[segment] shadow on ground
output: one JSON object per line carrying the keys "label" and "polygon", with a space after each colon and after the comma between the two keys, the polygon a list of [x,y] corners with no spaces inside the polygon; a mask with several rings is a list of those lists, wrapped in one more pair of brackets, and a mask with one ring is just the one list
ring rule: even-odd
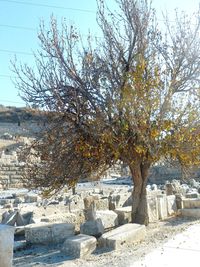
{"label": "shadow on ground", "polygon": [[173,226],[184,225],[186,223],[198,221],[200,219],[196,218],[186,217],[179,216],[177,217],[172,217],[167,219],[163,221],[166,225],[167,226]]}
{"label": "shadow on ground", "polygon": [[58,266],[64,262],[73,260],[73,258],[65,255],[60,252],[60,247],[58,246],[28,246],[27,248],[20,251],[18,251],[14,253],[14,257],[13,266],[20,267],[43,266]]}

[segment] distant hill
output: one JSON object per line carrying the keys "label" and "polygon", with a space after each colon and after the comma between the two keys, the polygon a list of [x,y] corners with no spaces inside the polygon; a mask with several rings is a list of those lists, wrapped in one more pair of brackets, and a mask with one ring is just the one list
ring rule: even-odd
{"label": "distant hill", "polygon": [[43,119],[40,113],[36,110],[31,109],[26,107],[22,107],[6,106],[0,105],[0,122],[11,123],[17,123],[19,124],[23,122],[33,122],[42,121]]}

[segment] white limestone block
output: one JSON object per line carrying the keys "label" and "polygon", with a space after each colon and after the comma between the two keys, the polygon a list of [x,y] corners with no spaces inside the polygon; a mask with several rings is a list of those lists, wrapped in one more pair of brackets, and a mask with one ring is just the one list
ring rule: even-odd
{"label": "white limestone block", "polygon": [[110,210],[98,210],[96,213],[97,218],[101,219],[102,223],[104,227],[104,229],[108,229],[113,227],[118,226],[118,216],[114,211]]}
{"label": "white limestone block", "polygon": [[75,228],[74,224],[66,223],[41,223],[43,222],[35,224],[31,224],[25,227],[25,236],[27,243],[38,244],[58,243],[62,243],[68,237],[74,235],[74,228]]}
{"label": "white limestone block", "polygon": [[195,209],[197,208],[195,208],[191,208],[193,209],[181,209],[181,215],[184,216],[188,217],[197,218],[199,219],[200,217],[200,208]]}
{"label": "white limestone block", "polygon": [[187,198],[189,199],[185,199],[181,200],[183,201],[183,208],[186,208],[184,209],[189,208],[200,208],[200,199],[196,199],[196,198],[191,199]]}
{"label": "white limestone block", "polygon": [[9,226],[5,225],[0,225],[0,267],[12,267],[13,254],[14,236],[14,227]]}
{"label": "white limestone block", "polygon": [[158,195],[157,197],[158,205],[158,209],[159,219],[163,220],[167,218],[168,217],[167,206],[167,198],[165,194],[161,195]]}
{"label": "white limestone block", "polygon": [[146,233],[146,227],[143,225],[129,223],[121,226],[115,229],[105,233],[99,238],[98,243],[100,247],[107,247],[107,248],[115,250],[120,248],[125,244],[135,244],[144,240]]}
{"label": "white limestone block", "polygon": [[131,215],[132,211],[132,207],[130,206],[126,206],[128,207],[123,207],[115,209],[114,212],[118,215],[118,219],[119,225],[124,225],[122,224],[130,223],[132,221],[132,217]]}
{"label": "white limestone block", "polygon": [[167,196],[167,206],[168,214],[169,216],[176,215],[177,211],[176,198],[176,196],[174,195],[169,195],[171,196]]}
{"label": "white limestone block", "polygon": [[65,241],[61,250],[64,254],[72,256],[76,258],[82,258],[86,257],[92,253],[96,248],[96,245],[97,241],[95,237],[82,234],[79,234],[79,235],[67,238]]}
{"label": "white limestone block", "polygon": [[158,202],[156,196],[148,196],[147,201],[148,214],[149,218],[149,222],[155,222],[159,220],[158,206]]}
{"label": "white limestone block", "polygon": [[99,219],[87,221],[82,224],[81,223],[80,229],[80,233],[82,234],[89,235],[97,237],[99,237],[104,233],[104,229],[103,225],[102,220],[98,218]]}
{"label": "white limestone block", "polygon": [[109,208],[109,201],[107,197],[102,197],[104,198],[99,198],[96,203],[96,209],[99,210],[108,210]]}

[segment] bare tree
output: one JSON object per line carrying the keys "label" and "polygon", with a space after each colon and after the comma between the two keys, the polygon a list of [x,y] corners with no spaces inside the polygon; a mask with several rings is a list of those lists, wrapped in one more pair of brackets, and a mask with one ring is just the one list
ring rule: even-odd
{"label": "bare tree", "polygon": [[[200,103],[199,79],[200,67],[200,41],[199,37],[200,21],[199,11],[193,18],[193,23],[183,14],[177,15],[173,24],[166,18],[165,28],[159,29],[154,11],[148,1],[142,0],[115,0],[118,5],[118,11],[112,12],[104,5],[104,1],[98,0],[98,11],[97,20],[104,37],[93,46],[90,37],[86,46],[74,26],[68,27],[64,22],[60,30],[56,20],[52,17],[50,28],[46,29],[41,23],[39,37],[41,49],[35,56],[35,68],[14,63],[14,70],[18,77],[16,84],[19,89],[24,100],[30,105],[35,105],[46,113],[49,118],[46,134],[34,143],[27,154],[28,185],[42,188],[47,193],[61,189],[64,185],[73,186],[80,179],[92,177],[99,178],[104,171],[117,162],[121,161],[129,166],[134,184],[132,210],[132,221],[137,223],[148,224],[146,187],[149,168],[157,161],[166,157],[178,160],[182,166],[200,164],[200,127],[199,123]],[[42,159],[41,163],[29,164],[32,154],[39,155]]]}

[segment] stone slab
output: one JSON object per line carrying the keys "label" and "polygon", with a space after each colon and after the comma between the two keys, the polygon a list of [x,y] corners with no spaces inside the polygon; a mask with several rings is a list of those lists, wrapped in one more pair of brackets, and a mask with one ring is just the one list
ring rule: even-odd
{"label": "stone slab", "polygon": [[185,209],[196,208],[200,208],[200,199],[192,198],[194,199],[183,199],[182,201],[184,210]]}
{"label": "stone slab", "polygon": [[64,242],[65,239],[70,236],[74,235],[74,228],[75,228],[74,224],[66,223],[53,223],[55,224],[47,223],[40,223],[36,224],[31,224],[25,227],[25,238],[27,242],[27,243],[36,244],[43,244],[60,243]]}
{"label": "stone slab", "polygon": [[129,223],[121,226],[115,229],[103,234],[99,239],[97,244],[101,247],[106,247],[110,249],[115,250],[120,248],[126,244],[135,244],[144,240],[146,233],[146,227],[143,225]]}
{"label": "stone slab", "polygon": [[172,216],[177,214],[177,210],[176,197],[175,195],[169,195],[171,196],[167,196],[167,211],[169,216]]}
{"label": "stone slab", "polygon": [[97,241],[95,237],[82,234],[80,234],[75,236],[67,238],[64,243],[62,248],[61,251],[62,252],[67,255],[72,256],[76,258],[82,258],[86,257],[92,253],[96,248],[96,245]]}
{"label": "stone slab", "polygon": [[118,221],[119,225],[124,225],[122,224],[130,223],[132,219],[131,217],[132,207],[130,206],[126,206],[128,207],[123,207],[115,209],[114,211],[118,216]]}
{"label": "stone slab", "polygon": [[127,193],[120,193],[116,194],[116,193],[110,195],[109,198],[109,209],[111,210],[115,210],[115,209],[130,205],[131,203],[131,193],[125,192]]}
{"label": "stone slab", "polygon": [[167,204],[167,198],[165,194],[161,195],[158,195],[157,197],[158,205],[158,209],[159,219],[163,220],[167,218],[168,217]]}
{"label": "stone slab", "polygon": [[97,218],[99,219],[83,222],[85,223],[81,224],[80,229],[80,233],[82,234],[94,236],[98,238],[99,237],[104,233],[104,227],[101,219]]}
{"label": "stone slab", "polygon": [[196,218],[200,218],[200,209],[181,209],[181,215],[183,216]]}
{"label": "stone slab", "polygon": [[199,198],[199,193],[195,192],[193,193],[189,193],[185,194],[185,197],[190,199],[193,198]]}
{"label": "stone slab", "polygon": [[0,225],[0,267],[12,267],[13,254],[14,236],[14,227],[5,225]]}
{"label": "stone slab", "polygon": [[159,220],[158,206],[158,202],[156,197],[154,196],[148,196],[147,199],[147,205],[149,220],[149,222],[155,222]]}
{"label": "stone slab", "polygon": [[101,219],[102,223],[104,227],[104,229],[108,229],[113,227],[118,226],[118,216],[114,211],[110,210],[100,210],[96,212],[96,214],[97,218]]}
{"label": "stone slab", "polygon": [[107,197],[102,197],[104,198],[99,198],[97,202],[96,203],[96,209],[99,210],[108,210],[109,208],[109,201]]}

